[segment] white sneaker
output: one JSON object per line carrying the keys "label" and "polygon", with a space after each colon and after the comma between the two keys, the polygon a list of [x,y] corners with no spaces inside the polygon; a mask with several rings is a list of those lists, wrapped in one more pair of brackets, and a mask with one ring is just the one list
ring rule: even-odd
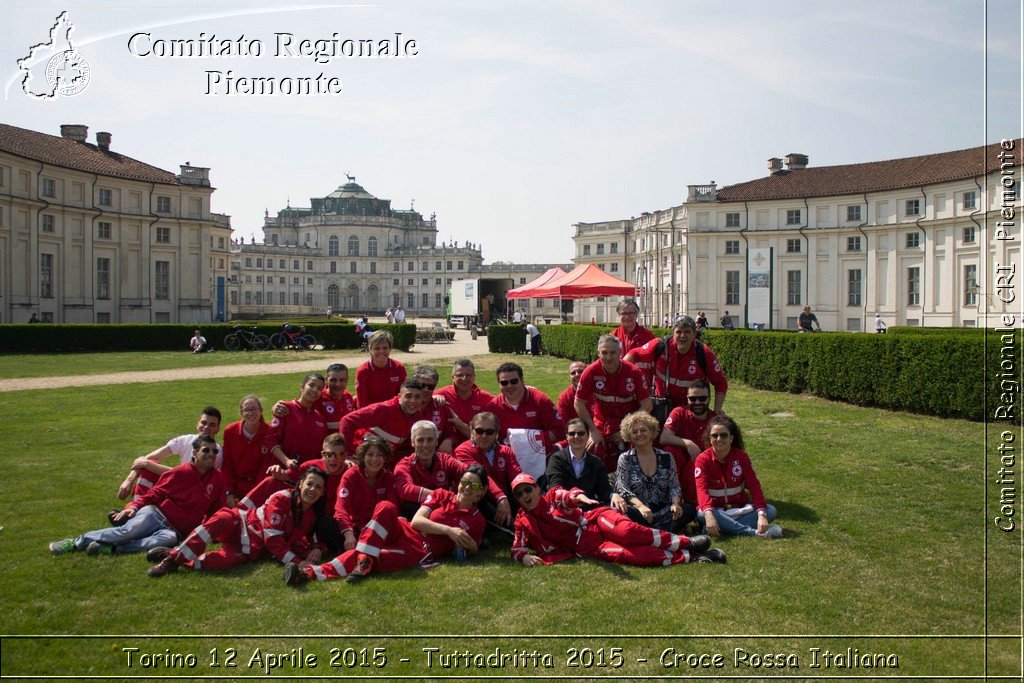
{"label": "white sneaker", "polygon": [[781,526],[777,524],[772,524],[766,529],[764,536],[768,538],[783,538],[783,530]]}

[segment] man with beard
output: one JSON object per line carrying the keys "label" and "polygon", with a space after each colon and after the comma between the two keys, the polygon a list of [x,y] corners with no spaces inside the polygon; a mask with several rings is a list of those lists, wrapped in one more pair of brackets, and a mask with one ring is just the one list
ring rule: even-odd
{"label": "man with beard", "polygon": [[671,412],[660,437],[660,444],[673,455],[683,494],[683,519],[690,520],[695,514],[697,501],[694,474],[694,465],[697,455],[711,447],[705,431],[710,420],[718,416],[716,412],[709,409],[710,387],[706,380],[701,379],[693,383],[688,389],[686,406],[679,406]]}

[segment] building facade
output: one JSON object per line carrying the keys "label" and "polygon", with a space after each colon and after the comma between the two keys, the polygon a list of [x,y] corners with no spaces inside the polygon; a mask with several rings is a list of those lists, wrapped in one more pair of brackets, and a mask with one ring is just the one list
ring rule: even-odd
{"label": "building facade", "polygon": [[[576,263],[592,262],[609,267],[608,246],[599,262],[595,244],[618,242],[625,279],[635,283],[649,321],[661,319],[662,315],[703,310],[714,325],[727,309],[738,327],[766,321],[772,328],[794,328],[802,306],[810,306],[825,330],[873,331],[875,312],[889,325],[926,326],[961,326],[998,325],[998,314],[1013,310],[996,285],[997,268],[1020,267],[1020,139],[1005,144],[894,160],[814,168],[804,154],[769,159],[769,176],[719,189],[714,183],[690,186],[686,203],[627,220],[576,225]],[[748,290],[751,251],[770,260],[761,269],[770,273],[769,319],[752,320]],[[582,319],[600,306],[590,302],[578,315]]]}
{"label": "building facade", "polygon": [[62,125],[60,137],[0,124],[0,322],[27,323],[34,315],[46,323],[186,323],[210,321],[226,314],[226,286],[231,229],[229,217],[211,212],[210,169],[183,164],[178,175],[118,153],[111,148],[111,133],[97,132],[95,145],[87,142],[88,128],[83,125]]}

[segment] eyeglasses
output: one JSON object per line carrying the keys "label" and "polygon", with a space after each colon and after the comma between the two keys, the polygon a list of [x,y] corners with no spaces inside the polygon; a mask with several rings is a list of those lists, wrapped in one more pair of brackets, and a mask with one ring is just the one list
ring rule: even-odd
{"label": "eyeglasses", "polygon": [[582,437],[587,435],[587,431],[567,431],[566,433],[568,437]]}
{"label": "eyeglasses", "polygon": [[342,457],[344,454],[341,452],[331,451],[327,451],[325,450],[320,453],[323,458],[334,457]]}
{"label": "eyeglasses", "polygon": [[624,311],[619,313],[620,317],[637,317],[638,313],[638,311]]}
{"label": "eyeglasses", "polygon": [[514,491],[515,498],[519,499],[528,494],[532,493],[535,488],[533,485],[523,484]]}
{"label": "eyeglasses", "polygon": [[216,449],[215,448],[207,447],[202,447],[197,449],[197,452],[202,453],[215,453]]}
{"label": "eyeglasses", "polygon": [[499,380],[499,383],[502,387],[511,385],[512,386],[518,385],[520,381],[518,377],[505,380]]}
{"label": "eyeglasses", "polygon": [[689,403],[700,403],[709,401],[709,396],[688,396],[687,398]]}
{"label": "eyeglasses", "polygon": [[492,428],[491,429],[479,428],[474,428],[474,432],[478,435],[486,435],[491,436],[495,434],[497,430]]}
{"label": "eyeglasses", "polygon": [[481,490],[485,487],[482,483],[463,478],[459,481],[460,485],[471,490],[478,491],[476,490]]}
{"label": "eyeglasses", "polygon": [[422,389],[425,391],[432,391],[436,388],[436,384],[430,385],[432,384],[421,383],[422,385]]}
{"label": "eyeglasses", "polygon": [[732,435],[728,432],[720,432],[718,433],[712,433],[708,436],[711,440],[726,439]]}
{"label": "eyeglasses", "polygon": [[243,413],[260,412],[261,408],[257,406],[252,406],[246,407],[241,408],[240,412]]}

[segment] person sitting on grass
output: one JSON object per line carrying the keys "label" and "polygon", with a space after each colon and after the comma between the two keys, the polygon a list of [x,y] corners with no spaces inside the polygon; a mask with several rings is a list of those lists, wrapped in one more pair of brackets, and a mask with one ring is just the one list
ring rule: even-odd
{"label": "person sitting on grass", "polygon": [[190,348],[193,354],[201,353],[208,350],[207,341],[201,334],[200,330],[196,329],[193,336],[190,341]]}
{"label": "person sitting on grass", "polygon": [[697,519],[711,536],[730,535],[743,535],[764,538],[780,538],[784,535],[781,526],[772,523],[777,515],[776,508],[766,502],[761,486],[748,456],[743,450],[743,439],[738,425],[728,416],[720,416],[711,420],[707,428],[711,446],[696,458],[694,473],[698,503]]}
{"label": "person sitting on grass", "polygon": [[[614,501],[620,497],[614,493],[603,461],[586,448],[589,435],[585,424],[580,417],[568,420],[566,433],[567,447],[551,455],[546,472],[548,488],[581,489],[586,497],[598,501],[598,505],[615,507]],[[584,504],[580,506],[585,510],[590,509],[591,505]]]}
{"label": "person sitting on grass", "polygon": [[113,516],[114,527],[87,532],[77,537],[49,543],[49,550],[55,555],[84,550],[87,555],[142,552],[161,546],[171,546],[223,506],[226,502],[223,475],[215,466],[217,444],[211,435],[200,435],[193,441],[191,461],[173,468],[161,476],[157,484]]}
{"label": "person sitting on grass", "polygon": [[419,420],[412,426],[410,439],[414,449],[414,453],[401,459],[394,469],[394,487],[401,501],[400,510],[403,517],[411,519],[425,500],[437,489],[455,490],[457,484],[466,468],[466,464],[438,448],[439,432],[434,423],[428,420]]}
{"label": "person sitting on grass", "polygon": [[693,519],[696,510],[691,506],[688,511],[683,505],[681,486],[673,455],[653,446],[659,431],[657,420],[645,412],[635,412],[624,418],[621,427],[621,438],[633,447],[621,454],[617,463],[615,491],[620,495],[612,506],[637,523],[665,531],[680,531],[684,525]]}
{"label": "person sitting on grass", "polygon": [[286,468],[292,468],[306,461],[317,458],[320,453],[323,440],[329,432],[326,416],[321,412],[322,407],[321,398],[325,383],[324,376],[314,372],[306,375],[301,383],[299,397],[284,404],[288,414],[282,417],[275,416],[270,425],[265,444],[272,455]]}
{"label": "person sitting on grass", "polygon": [[[306,470],[294,487],[273,493],[263,506],[245,513],[229,508],[222,508],[190,533],[176,548],[158,547],[147,551],[147,561],[156,562],[148,571],[149,576],[156,578],[175,571],[183,565],[196,570],[225,570],[238,565],[272,556],[284,564],[300,564],[319,563],[322,559],[323,547],[308,541],[317,518],[322,512],[322,499],[328,478],[326,472],[314,467]],[[214,552],[205,552],[207,545],[215,540],[222,546]]]}
{"label": "person sitting on grass", "polygon": [[223,436],[223,461],[221,469],[224,476],[227,493],[228,507],[234,507],[239,498],[259,483],[274,460],[265,443],[270,426],[264,421],[262,403],[256,395],[250,394],[241,399],[240,406],[241,420],[230,424],[225,428]]}
{"label": "person sitting on grass", "polygon": [[364,579],[372,573],[388,572],[416,565],[427,566],[455,551],[457,558],[477,553],[486,523],[476,506],[487,487],[487,472],[481,465],[473,464],[463,473],[455,493],[439,489],[428,495],[410,523],[402,518],[396,505],[389,501],[381,501],[375,507],[371,520],[363,529],[355,548],[320,566],[287,566],[283,577],[287,585],[298,585],[313,579],[322,580],[344,578],[351,583]]}
{"label": "person sitting on grass", "polygon": [[521,507],[515,519],[515,535],[511,551],[512,559],[528,567],[550,564],[575,557],[589,557],[615,563],[639,566],[663,566],[697,561],[726,563],[724,551],[710,548],[711,540],[708,536],[687,537],[641,526],[609,507],[597,507],[587,512],[581,511],[580,504],[597,504],[579,489],[555,488],[543,494],[533,477],[521,473],[513,482],[513,491]]}
{"label": "person sitting on grass", "polygon": [[399,499],[394,484],[393,473],[385,467],[392,456],[388,443],[376,437],[371,437],[361,443],[356,450],[354,458],[358,466],[349,468],[342,477],[335,508],[333,513],[339,530],[343,538],[343,550],[349,550],[355,547],[357,539],[365,526],[369,523],[376,505],[380,502],[386,500],[398,505]]}

